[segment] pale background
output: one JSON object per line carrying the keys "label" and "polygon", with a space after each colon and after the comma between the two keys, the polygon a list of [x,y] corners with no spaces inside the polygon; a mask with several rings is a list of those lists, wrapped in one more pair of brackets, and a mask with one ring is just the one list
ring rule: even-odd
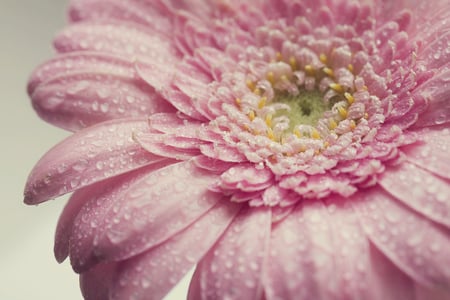
{"label": "pale background", "polygon": [[[65,23],[65,9],[69,0],[0,0],[0,132],[1,136],[0,153],[0,300],[82,300],[78,285],[78,277],[72,271],[68,262],[59,265],[53,257],[53,236],[57,218],[67,198],[62,198],[34,207],[25,206],[22,202],[22,191],[28,173],[36,162],[51,146],[65,137],[67,133],[41,121],[33,111],[25,91],[27,78],[34,67],[53,55],[51,42],[54,35]],[[165,299],[175,300],[184,299],[188,283],[186,279]]]}

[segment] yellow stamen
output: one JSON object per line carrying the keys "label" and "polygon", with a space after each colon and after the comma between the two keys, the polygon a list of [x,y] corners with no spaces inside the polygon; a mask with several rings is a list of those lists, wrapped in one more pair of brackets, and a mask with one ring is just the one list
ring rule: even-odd
{"label": "yellow stamen", "polygon": [[365,85],[361,88],[365,91],[369,90],[367,89],[369,88]]}
{"label": "yellow stamen", "polygon": [[340,106],[338,107],[338,111],[341,117],[345,119],[347,117],[348,113],[346,109],[344,107]]}
{"label": "yellow stamen", "polygon": [[288,77],[286,75],[282,75],[281,77],[280,75],[280,81],[287,82],[289,81]]}
{"label": "yellow stamen", "polygon": [[273,72],[271,71],[269,71],[266,75],[267,80],[271,83],[272,86],[275,82],[275,76]]}
{"label": "yellow stamen", "polygon": [[313,131],[311,133],[311,137],[314,139],[320,139],[321,137],[319,132],[315,129],[313,129]]}
{"label": "yellow stamen", "polygon": [[344,95],[350,105],[353,104],[355,99],[354,99],[353,95],[347,92],[345,93],[344,94]]}
{"label": "yellow stamen", "polygon": [[293,131],[293,132],[298,138],[302,138],[300,137],[302,136],[300,130],[297,128],[296,127]]}
{"label": "yellow stamen", "polygon": [[297,69],[297,65],[295,57],[291,56],[289,60],[289,63],[292,69],[295,70]]}
{"label": "yellow stamen", "polygon": [[236,98],[235,101],[236,105],[239,106],[240,106],[242,102],[240,98]]}
{"label": "yellow stamen", "polygon": [[267,133],[267,137],[272,140],[275,140],[275,136],[272,129],[270,128],[268,128]]}
{"label": "yellow stamen", "polygon": [[336,128],[337,128],[338,124],[337,123],[334,119],[330,119],[329,122],[329,127],[332,131],[333,130]]}
{"label": "yellow stamen", "polygon": [[246,81],[246,83],[247,87],[251,90],[253,91],[255,88],[256,87],[254,82],[249,79]]}
{"label": "yellow stamen", "polygon": [[255,119],[255,112],[254,111],[250,111],[248,114],[248,116],[251,122],[252,121]]}
{"label": "yellow stamen", "polygon": [[332,89],[338,93],[343,93],[344,91],[344,90],[343,86],[337,83],[332,83],[328,86]]}
{"label": "yellow stamen", "polygon": [[364,113],[364,118],[366,119],[370,118],[369,117],[368,113]]}
{"label": "yellow stamen", "polygon": [[306,65],[304,68],[306,73],[308,74],[306,75],[314,76],[315,72],[314,68],[312,68],[314,67],[310,65]]}
{"label": "yellow stamen", "polygon": [[319,55],[319,58],[322,63],[327,64],[328,58],[327,60],[327,56],[323,53]]}
{"label": "yellow stamen", "polygon": [[347,67],[348,70],[353,73],[354,69],[353,65],[351,64],[350,63]]}
{"label": "yellow stamen", "polygon": [[261,97],[259,102],[258,104],[258,108],[261,109],[266,105],[267,98],[265,97]]}
{"label": "yellow stamen", "polygon": [[261,90],[259,88],[255,88],[253,91],[254,94],[259,96],[260,94],[261,96]]}
{"label": "yellow stamen", "polygon": [[277,61],[281,61],[283,58],[281,52],[277,52],[276,55],[276,59]]}
{"label": "yellow stamen", "polygon": [[325,67],[324,69],[323,67],[323,72],[327,75],[331,77],[334,77],[334,73],[332,69],[327,67]]}
{"label": "yellow stamen", "polygon": [[356,124],[354,120],[351,120],[350,123],[350,127],[352,130],[356,128]]}
{"label": "yellow stamen", "polygon": [[272,116],[271,114],[267,114],[265,118],[266,125],[270,127],[272,126]]}
{"label": "yellow stamen", "polygon": [[329,142],[325,141],[323,145],[324,145],[324,148],[330,147],[328,146],[330,145]]}

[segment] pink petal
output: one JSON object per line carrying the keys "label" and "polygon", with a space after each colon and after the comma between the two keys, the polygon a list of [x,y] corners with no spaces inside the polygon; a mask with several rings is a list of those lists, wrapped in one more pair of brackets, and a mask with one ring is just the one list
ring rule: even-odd
{"label": "pink petal", "polygon": [[417,131],[417,134],[420,140],[419,142],[403,148],[402,149],[410,162],[418,166],[444,178],[450,179],[450,158],[449,154],[450,136],[450,130],[446,124],[443,125],[430,127]]}
{"label": "pink petal", "polygon": [[439,300],[450,299],[450,292],[448,289],[447,291],[443,289],[430,288],[416,283],[415,288],[415,300]]}
{"label": "pink petal", "polygon": [[115,282],[112,286],[112,299],[162,299],[177,282],[181,279],[184,274],[188,272],[213,245],[234,218],[239,210],[240,206],[229,203],[225,201],[219,203],[212,209],[193,224],[167,241],[143,254],[125,261],[120,267]]}
{"label": "pink petal", "polygon": [[419,115],[419,118],[417,122],[414,126],[419,127],[438,125],[450,122],[450,71],[442,71],[441,73],[437,74],[414,91],[425,97],[429,102],[426,111]]}
{"label": "pink petal", "polygon": [[[372,292],[372,297],[367,298],[373,300],[408,300],[415,299],[414,286],[414,281],[396,266],[379,250],[373,244],[369,243],[369,253],[371,264],[371,275],[369,284]],[[364,298],[357,298],[354,300],[364,299],[368,299],[363,297]],[[358,255],[353,258],[359,260]]]}
{"label": "pink petal", "polygon": [[149,152],[159,156],[164,157],[172,158],[178,160],[188,160],[200,154],[199,147],[200,141],[196,139],[185,138],[174,136],[167,135],[163,134],[151,134],[146,133],[142,134],[136,135],[133,137],[140,146]]}
{"label": "pink petal", "polygon": [[173,111],[173,107],[166,102],[154,89],[138,77],[133,68],[133,64],[128,60],[109,55],[99,55],[91,53],[78,53],[76,54],[60,56],[39,68],[31,79],[29,85],[34,108],[43,119],[58,126],[71,130],[75,130],[107,120],[128,117],[143,117],[153,113]]}
{"label": "pink petal", "polygon": [[270,255],[265,285],[267,299],[317,299],[354,300],[361,299],[374,300],[378,299],[401,300],[411,300],[411,281],[396,268],[381,254],[371,246],[359,223],[358,217],[349,202],[337,199],[329,199],[325,206],[316,200],[299,205],[291,214],[286,217],[273,228]]}
{"label": "pink petal", "polygon": [[394,264],[417,282],[435,287],[450,287],[450,271],[448,267],[450,263],[450,240],[446,230],[409,209],[378,187],[376,187],[355,196],[352,202],[360,217],[360,221],[366,233],[377,248],[387,256]]}
{"label": "pink petal", "polygon": [[60,263],[65,260],[69,253],[69,241],[73,228],[73,224],[82,207],[93,198],[97,198],[102,193],[110,186],[118,180],[121,181],[121,176],[105,180],[78,190],[73,193],[59,218],[56,230],[55,237],[54,251],[56,259]]}
{"label": "pink petal", "polygon": [[162,133],[175,134],[178,136],[187,137],[195,137],[199,134],[196,133],[201,129],[203,123],[199,121],[181,117],[179,114],[173,113],[160,113],[158,114],[154,114],[149,117],[149,124],[150,128],[158,131]]}
{"label": "pink petal", "polygon": [[259,191],[269,187],[273,182],[273,175],[271,171],[267,168],[259,168],[252,164],[239,164],[239,165],[232,167],[222,174],[220,178],[221,180],[221,187],[225,190],[240,190],[248,192]]}
{"label": "pink petal", "polygon": [[86,203],[79,211],[73,220],[67,220],[72,222],[70,231],[66,231],[59,241],[64,242],[69,241],[65,247],[69,248],[70,257],[73,268],[78,272],[85,271],[98,261],[98,258],[89,255],[95,245],[95,241],[98,235],[105,231],[105,229],[113,220],[107,218],[109,211],[117,208],[117,202],[122,200],[127,193],[129,188],[148,174],[167,165],[166,161],[147,166],[95,184],[86,188],[86,193],[85,190],[76,191],[74,194],[77,199],[81,197],[85,198]]}
{"label": "pink petal", "polygon": [[433,40],[429,43],[425,44],[423,48],[419,51],[418,56],[418,60],[423,62],[428,69],[439,69],[449,65],[450,63],[450,52],[448,49],[450,42],[450,32],[445,32],[437,38]]}
{"label": "pink petal", "polygon": [[396,167],[388,168],[383,174],[379,180],[380,185],[389,193],[411,208],[431,219],[450,228],[450,202],[449,198],[450,192],[450,186],[449,182],[438,177],[408,162],[405,162]]}
{"label": "pink petal", "polygon": [[[271,223],[271,217],[270,210],[266,208],[262,209],[251,208],[241,212],[231,225],[224,235],[200,263],[197,269],[197,279],[193,279],[194,284],[199,280],[200,288],[200,292],[193,287],[189,299],[260,299],[263,292],[261,277],[264,262],[267,254]],[[193,297],[194,292],[197,296]]]}
{"label": "pink petal", "polygon": [[70,2],[69,16],[71,21],[76,22],[94,20],[92,21],[105,20],[119,20],[141,24],[157,32],[169,35],[173,28],[170,20],[168,17],[170,16],[162,1],[134,1],[134,0],[125,2],[118,0],[74,0]]}
{"label": "pink petal", "polygon": [[165,37],[156,35],[145,27],[118,21],[111,21],[107,23],[97,22],[86,22],[74,24],[68,27],[57,36],[54,42],[54,46],[59,52],[92,51],[114,54],[125,57],[129,57],[134,60],[138,59],[145,62],[166,63],[164,62],[172,63],[178,59],[178,55],[176,50],[169,39]]}
{"label": "pink petal", "polygon": [[80,286],[83,296],[84,300],[108,300],[110,292],[109,293],[110,288],[117,265],[116,263],[111,263],[107,264],[98,265],[94,268],[85,273],[80,276]]}
{"label": "pink petal", "polygon": [[182,162],[154,171],[130,186],[124,194],[114,196],[114,205],[105,215],[104,220],[112,220],[100,225],[93,243],[88,247],[79,251],[76,257],[71,256],[73,267],[78,271],[84,270],[99,261],[122,260],[140,253],[157,245],[188,226],[209,210],[224,197],[220,194],[211,192],[207,188],[217,179],[209,173],[199,170],[189,162]]}
{"label": "pink petal", "polygon": [[36,204],[102,180],[157,162],[163,158],[151,154],[141,148],[132,138],[132,133],[148,129],[147,122],[129,119],[122,119],[103,123],[81,130],[59,143],[46,153],[36,165],[29,175],[25,189],[25,204]]}

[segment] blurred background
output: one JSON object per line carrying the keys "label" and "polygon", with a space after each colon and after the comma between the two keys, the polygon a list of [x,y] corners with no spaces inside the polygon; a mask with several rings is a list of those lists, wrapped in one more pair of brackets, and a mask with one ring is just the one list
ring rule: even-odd
{"label": "blurred background", "polygon": [[[36,207],[24,205],[22,201],[23,188],[29,171],[41,156],[53,145],[69,134],[40,120],[33,111],[25,91],[26,83],[31,70],[54,54],[51,45],[52,38],[65,23],[65,12],[69,0],[0,0],[0,90],[1,104],[0,131],[1,135],[0,154],[0,191],[1,195],[0,206],[0,300],[51,300],[55,299],[74,300],[82,299],[78,284],[78,276],[74,274],[68,262],[59,265],[53,257],[53,236],[58,217],[68,197],[47,202]],[[185,298],[188,281],[186,277],[180,285],[167,296],[166,300],[177,300]]]}

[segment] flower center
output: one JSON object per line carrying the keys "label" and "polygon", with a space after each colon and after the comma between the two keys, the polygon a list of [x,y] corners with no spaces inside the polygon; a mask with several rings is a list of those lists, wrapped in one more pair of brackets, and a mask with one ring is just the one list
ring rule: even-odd
{"label": "flower center", "polygon": [[[249,130],[254,133],[266,135],[269,139],[282,144],[286,141],[297,139],[311,139],[323,141],[315,147],[316,153],[329,146],[336,137],[356,128],[359,119],[368,117],[363,106],[359,105],[359,113],[348,114],[355,101],[353,94],[357,91],[353,67],[350,63],[344,67],[340,66],[334,68],[328,64],[328,56],[324,54],[317,55],[310,51],[307,63],[293,56],[286,60],[281,53],[276,53],[275,57],[263,69],[264,76],[255,80],[247,79],[247,86],[252,96],[247,96],[247,106],[243,105],[241,98],[236,100],[238,107],[243,111],[248,110],[247,114],[250,121],[256,124],[264,122],[267,127],[258,130],[250,126]],[[343,129],[335,131],[344,120]],[[301,147],[297,150],[304,151],[306,147]],[[366,86],[360,85],[360,89],[364,90]]]}
{"label": "flower center", "polygon": [[[322,117],[324,112],[332,108],[321,100],[323,97],[320,92],[316,90],[308,91],[304,89],[301,89],[296,96],[286,92],[277,93],[274,98],[274,102],[286,104],[290,107],[290,110],[286,112],[286,115],[290,121],[289,131],[292,131],[299,125],[303,124],[315,126],[318,120]],[[277,117],[283,115],[283,111],[274,116]]]}

